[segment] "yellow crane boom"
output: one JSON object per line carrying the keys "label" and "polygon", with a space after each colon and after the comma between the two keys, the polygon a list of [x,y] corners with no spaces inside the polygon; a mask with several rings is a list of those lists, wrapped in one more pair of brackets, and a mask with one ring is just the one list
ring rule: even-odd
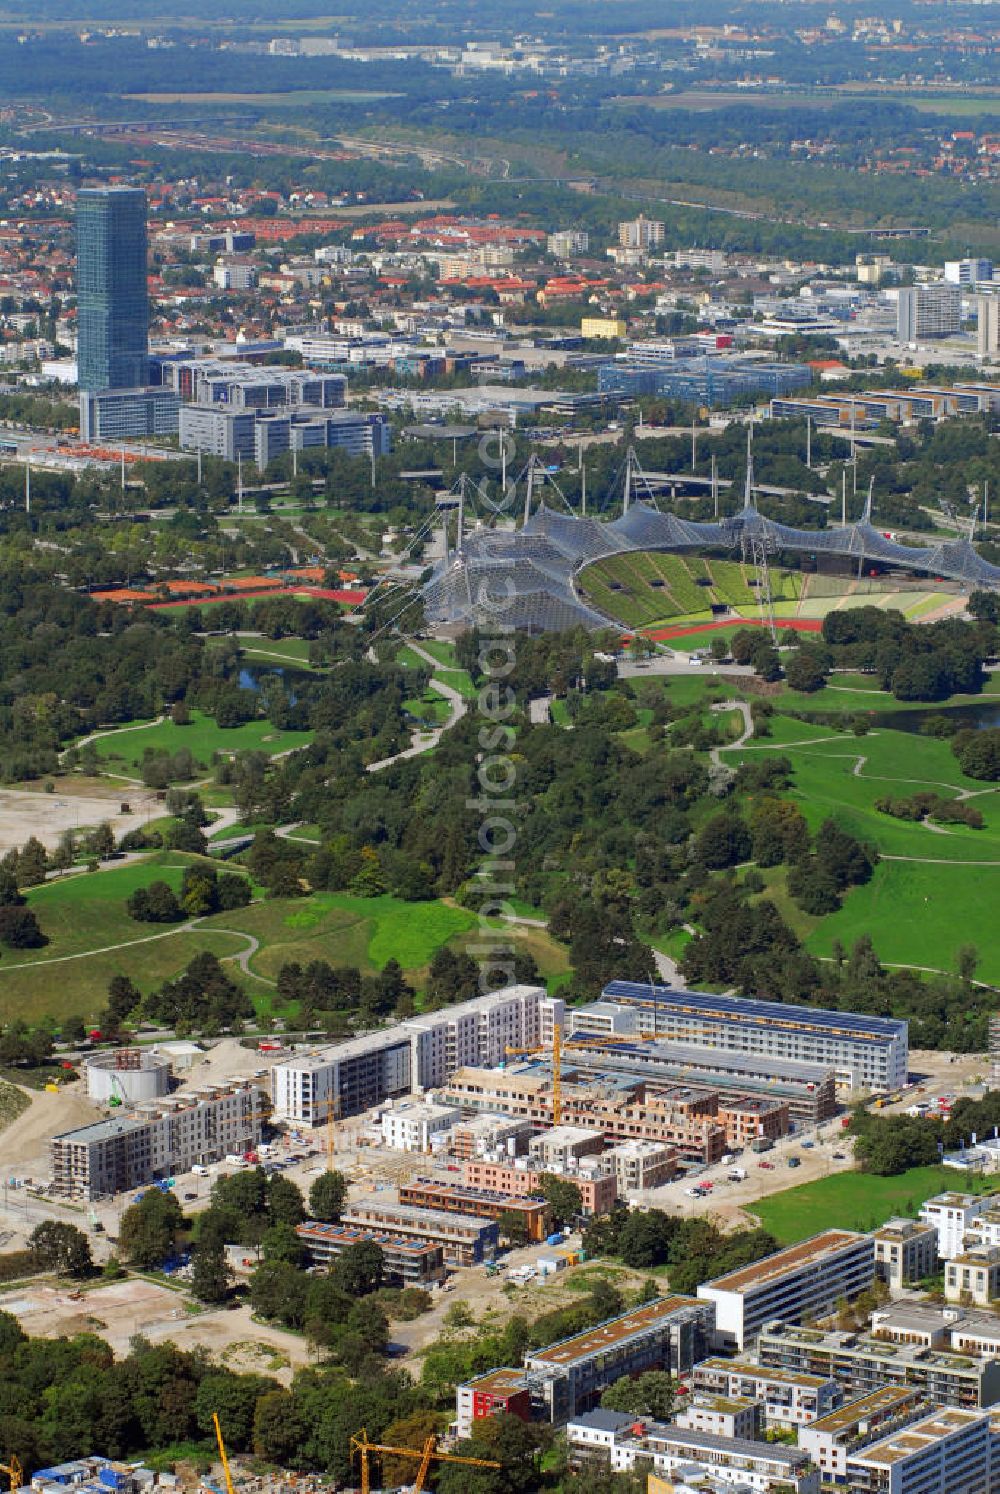
{"label": "yellow crane boom", "polygon": [[432,1462],[443,1462],[483,1468],[501,1468],[499,1461],[467,1457],[438,1451],[436,1445],[437,1439],[433,1435],[427,1438],[422,1449],[389,1445],[368,1441],[366,1430],[362,1430],[349,1441],[352,1460],[356,1456],[360,1457],[361,1480],[361,1494],[371,1494],[371,1477],[370,1454],[386,1454],[417,1459],[419,1463],[416,1477],[412,1487],[412,1494],[421,1494],[425,1487],[427,1475]]}
{"label": "yellow crane boom", "polygon": [[222,1464],[227,1494],[234,1494],[234,1488],[229,1464],[218,1414],[213,1412],[212,1417]]}
{"label": "yellow crane boom", "polygon": [[17,1494],[23,1483],[23,1468],[16,1454],[10,1454],[8,1463],[0,1465],[0,1472],[7,1474],[10,1482],[10,1494]]}

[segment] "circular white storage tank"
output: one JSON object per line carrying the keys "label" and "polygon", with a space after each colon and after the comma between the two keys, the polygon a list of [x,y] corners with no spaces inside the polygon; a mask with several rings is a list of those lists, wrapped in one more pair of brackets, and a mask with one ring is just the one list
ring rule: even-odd
{"label": "circular white storage tank", "polygon": [[171,1069],[169,1059],[157,1052],[134,1049],[119,1049],[97,1054],[85,1061],[88,1097],[99,1102],[108,1103],[114,1098],[126,1104],[134,1104],[156,1099],[166,1095],[169,1091]]}

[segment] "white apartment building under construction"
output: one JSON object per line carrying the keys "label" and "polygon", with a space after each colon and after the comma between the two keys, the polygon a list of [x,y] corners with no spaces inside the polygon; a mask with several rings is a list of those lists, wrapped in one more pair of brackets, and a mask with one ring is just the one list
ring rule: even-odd
{"label": "white apartment building under construction", "polygon": [[50,1144],[53,1188],[64,1196],[87,1200],[118,1193],[235,1155],[255,1150],[261,1139],[262,1124],[267,1108],[267,1096],[253,1083],[235,1082],[207,1086],[169,1098],[140,1105],[136,1109],[54,1137]]}

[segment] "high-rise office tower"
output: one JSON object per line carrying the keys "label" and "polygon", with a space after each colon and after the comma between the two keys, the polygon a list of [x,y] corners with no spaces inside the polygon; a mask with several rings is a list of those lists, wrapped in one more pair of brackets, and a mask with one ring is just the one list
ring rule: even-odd
{"label": "high-rise office tower", "polygon": [[81,393],[120,388],[139,388],[148,384],[147,202],[141,188],[114,187],[79,190],[77,202],[78,380]]}
{"label": "high-rise office tower", "polygon": [[961,290],[959,286],[941,281],[899,290],[897,305],[897,337],[899,341],[907,343],[952,335],[959,332],[961,327]]}
{"label": "high-rise office tower", "polygon": [[995,358],[1000,354],[1000,295],[981,295],[976,297],[977,315],[977,352],[980,357]]}

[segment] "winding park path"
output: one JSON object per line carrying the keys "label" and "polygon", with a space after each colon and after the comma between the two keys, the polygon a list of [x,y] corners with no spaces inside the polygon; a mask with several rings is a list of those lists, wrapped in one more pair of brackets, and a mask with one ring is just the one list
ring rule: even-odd
{"label": "winding park path", "polygon": [[[451,730],[468,712],[468,703],[459,691],[433,674],[429,686],[446,699],[450,707],[449,719],[431,730],[416,730],[411,746],[387,758],[368,765],[367,772],[372,773],[380,771],[399,761],[421,755],[435,747],[445,732]],[[411,641],[408,647],[435,670],[442,667],[439,661],[416,643]]]}
{"label": "winding park path", "polygon": [[[70,751],[79,750],[96,741],[126,731],[140,731],[154,728],[166,723],[167,715],[161,712],[155,719],[138,725],[120,726],[104,728],[93,732],[81,738],[60,752],[59,759],[60,765]],[[141,779],[128,778],[123,775],[117,774],[115,776],[125,782],[141,784]]]}
{"label": "winding park path", "polygon": [[722,767],[721,751],[731,751],[744,747],[753,733],[753,722],[749,704],[740,700],[732,699],[727,701],[715,703],[711,708],[715,712],[739,711],[742,719],[742,732],[738,739],[722,747],[714,747],[710,749],[710,758],[717,767]]}

